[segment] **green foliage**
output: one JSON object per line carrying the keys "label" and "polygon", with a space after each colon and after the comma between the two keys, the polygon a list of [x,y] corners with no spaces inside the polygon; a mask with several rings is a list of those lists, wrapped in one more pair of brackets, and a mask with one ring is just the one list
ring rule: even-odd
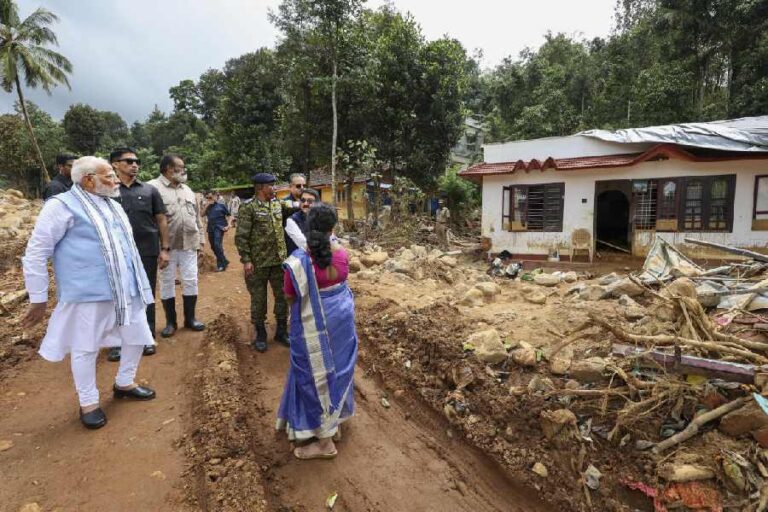
{"label": "green foliage", "polygon": [[56,34],[48,27],[59,18],[47,9],[39,8],[23,20],[20,19],[17,6],[14,0],[0,0],[0,86],[10,94],[15,87],[27,129],[39,163],[42,182],[49,179],[44,157],[36,140],[21,85],[22,77],[26,86],[30,88],[40,87],[50,95],[52,88],[60,84],[69,86],[67,74],[72,72],[72,65],[64,56],[47,47],[58,44]]}
{"label": "green foliage", "polygon": [[130,133],[126,123],[116,112],[100,111],[88,105],[82,104],[74,104],[68,109],[62,121],[62,126],[65,131],[68,145],[77,152],[84,155],[90,155],[98,153],[107,153],[116,147],[126,145],[130,138]]}
{"label": "green foliage", "polygon": [[472,210],[480,205],[480,189],[476,184],[463,179],[458,176],[459,166],[452,166],[438,181],[438,192],[440,196],[446,198],[448,206],[460,217],[467,212]]}

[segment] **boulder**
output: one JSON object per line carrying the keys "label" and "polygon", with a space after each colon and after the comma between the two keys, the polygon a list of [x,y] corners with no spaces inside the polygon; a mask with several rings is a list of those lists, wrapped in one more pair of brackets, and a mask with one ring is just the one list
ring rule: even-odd
{"label": "boulder", "polygon": [[547,296],[540,291],[534,290],[524,295],[525,300],[534,304],[542,305],[546,303]]}
{"label": "boulder", "polygon": [[555,375],[566,375],[569,371],[571,367],[572,363],[572,359],[566,355],[565,356],[562,352],[557,354],[554,358],[550,360],[550,372]]}
{"label": "boulder", "polygon": [[534,282],[538,285],[548,287],[557,286],[561,281],[561,277],[551,274],[542,273],[534,275]]}
{"label": "boulder", "polygon": [[533,367],[537,365],[537,358],[535,349],[529,346],[523,346],[523,347],[516,349],[511,352],[511,356],[514,362],[521,366],[528,367]]}
{"label": "boulder", "polygon": [[602,286],[606,286],[620,280],[621,278],[614,272],[611,273],[603,276],[598,280],[598,284]]}
{"label": "boulder", "polygon": [[696,290],[696,285],[688,277],[682,277],[677,279],[676,279],[665,288],[661,293],[663,295],[669,297],[675,297],[677,296],[695,299],[699,296]]}
{"label": "boulder", "polygon": [[573,283],[577,281],[578,280],[578,276],[576,272],[574,271],[569,271],[564,274],[562,278],[564,282],[569,283]]}
{"label": "boulder", "polygon": [[452,268],[456,267],[458,263],[457,259],[451,256],[443,256],[439,258],[440,263],[441,262],[446,266]]}
{"label": "boulder", "polygon": [[627,295],[631,297],[639,296],[644,293],[644,289],[639,285],[635,283],[628,278],[624,278],[610,284],[605,287],[606,292],[610,295],[618,298],[622,295]]}
{"label": "boulder", "polygon": [[561,410],[547,411],[545,410],[540,413],[540,426],[545,436],[549,441],[557,438],[565,437],[571,433],[575,433],[577,426],[577,419],[574,413],[568,409],[559,409]]}
{"label": "boulder", "polygon": [[754,402],[750,402],[742,407],[723,416],[718,427],[721,432],[734,437],[738,437],[763,428],[768,426],[768,417],[758,405]]}
{"label": "boulder", "polygon": [[640,319],[646,316],[646,310],[635,301],[627,295],[622,295],[619,299],[619,305],[622,306],[621,310],[625,318],[631,321]]}
{"label": "boulder", "polygon": [[507,359],[508,356],[498,331],[494,328],[477,332],[469,336],[467,342],[475,347],[474,353],[477,358],[484,363],[492,364],[499,363]]}
{"label": "boulder", "polygon": [[591,357],[586,359],[572,361],[570,369],[570,376],[580,382],[584,382],[588,383],[602,381],[604,378],[603,374],[607,365],[606,360],[600,357]]}
{"label": "boulder", "polygon": [[416,259],[416,255],[409,249],[405,249],[398,255],[398,259],[402,261],[412,261]]}
{"label": "boulder", "polygon": [[354,257],[350,259],[349,264],[349,271],[355,273],[353,272],[358,272],[362,270],[362,264],[359,258],[358,257]]}
{"label": "boulder", "polygon": [[480,306],[484,304],[484,295],[482,291],[476,288],[472,288],[466,292],[460,301],[460,305],[471,306]]}
{"label": "boulder", "polygon": [[475,288],[481,291],[485,297],[491,298],[498,294],[500,290],[496,284],[492,282],[480,282],[475,285]]}
{"label": "boulder", "polygon": [[426,247],[420,245],[414,244],[412,245],[411,245],[410,249],[414,255],[418,258],[426,258],[428,254]]}
{"label": "boulder", "polygon": [[370,270],[363,270],[365,271],[361,271],[356,274],[359,279],[363,280],[372,281],[376,279],[379,275],[377,272]]}
{"label": "boulder", "polygon": [[536,462],[533,466],[531,471],[543,478],[547,478],[548,476],[548,471],[545,465],[540,462]]}
{"label": "boulder", "polygon": [[591,301],[595,301],[600,300],[606,297],[607,293],[606,289],[602,286],[596,285],[590,285],[585,287],[579,291],[578,297],[582,300]]}
{"label": "boulder", "polygon": [[389,259],[388,253],[383,251],[372,252],[374,253],[365,254],[361,255],[360,259],[361,263],[367,267],[381,265]]}

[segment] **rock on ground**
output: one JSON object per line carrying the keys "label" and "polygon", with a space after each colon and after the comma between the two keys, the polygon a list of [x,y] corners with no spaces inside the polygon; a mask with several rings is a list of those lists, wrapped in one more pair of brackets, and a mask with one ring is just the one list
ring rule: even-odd
{"label": "rock on ground", "polygon": [[572,378],[580,382],[597,382],[603,380],[604,376],[603,375],[607,365],[605,359],[598,357],[592,357],[587,359],[571,361],[570,374]]}
{"label": "rock on ground", "polygon": [[369,267],[383,264],[385,262],[389,259],[388,253],[383,251],[378,251],[368,254],[364,254],[360,256],[360,261],[367,267]]}
{"label": "rock on ground", "polygon": [[486,363],[493,364],[501,362],[507,359],[507,352],[501,340],[500,333],[494,328],[481,331],[470,335],[466,341],[475,347],[475,356],[480,360]]}
{"label": "rock on ground", "polygon": [[627,295],[631,297],[639,296],[644,293],[644,289],[640,286],[632,281],[628,277],[614,282],[605,287],[605,289],[608,294],[618,298],[622,295]]}
{"label": "rock on ground", "polygon": [[540,273],[533,276],[534,281],[537,285],[549,287],[556,286],[561,282],[561,277],[551,274],[544,273]]}

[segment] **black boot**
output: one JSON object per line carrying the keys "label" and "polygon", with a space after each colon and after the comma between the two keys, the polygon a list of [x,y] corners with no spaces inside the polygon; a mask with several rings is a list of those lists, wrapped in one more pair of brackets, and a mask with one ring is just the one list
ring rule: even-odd
{"label": "black boot", "polygon": [[287,319],[278,319],[274,339],[274,341],[290,348],[290,344],[288,336]]}
{"label": "black boot", "polygon": [[177,328],[177,319],[175,305],[175,298],[171,298],[167,299],[163,299],[162,302],[166,318],[166,327],[162,330],[161,335],[163,338],[167,338],[173,335]]}
{"label": "black boot", "polygon": [[195,331],[204,331],[205,325],[195,319],[195,311],[197,299],[197,295],[193,296],[183,296],[184,322],[184,327],[191,329]]}
{"label": "black boot", "polygon": [[260,322],[255,324],[255,336],[251,344],[252,348],[259,352],[265,352],[267,349],[267,333],[266,328],[264,322]]}
{"label": "black boot", "polygon": [[[155,303],[147,305],[146,310],[146,314],[147,320],[152,336],[153,340],[156,339],[155,311],[155,310]],[[143,356],[150,356],[156,353],[156,349],[155,345],[145,345],[143,351]]]}

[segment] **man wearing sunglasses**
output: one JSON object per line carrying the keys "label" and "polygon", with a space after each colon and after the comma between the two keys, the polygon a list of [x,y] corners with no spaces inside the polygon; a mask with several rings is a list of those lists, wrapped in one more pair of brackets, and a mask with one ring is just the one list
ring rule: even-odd
{"label": "man wearing sunglasses", "polygon": [[[133,232],[133,236],[154,297],[156,289],[158,268],[162,269],[168,265],[169,255],[167,248],[169,244],[166,211],[163,201],[157,189],[137,179],[140,163],[134,148],[122,147],[110,152],[110,162],[120,181],[120,195],[116,200],[120,203],[127,215]],[[155,325],[155,304],[151,303],[146,308],[147,319],[153,338],[156,332]],[[113,347],[108,354],[108,361],[120,361],[120,347]],[[155,345],[149,345],[144,348],[144,355],[153,355],[156,350]]]}
{"label": "man wearing sunglasses", "polygon": [[306,216],[309,210],[316,201],[319,201],[319,193],[313,189],[304,189],[300,198],[300,210],[288,217],[285,228],[287,253],[289,255],[298,248],[302,248],[306,247]]}

